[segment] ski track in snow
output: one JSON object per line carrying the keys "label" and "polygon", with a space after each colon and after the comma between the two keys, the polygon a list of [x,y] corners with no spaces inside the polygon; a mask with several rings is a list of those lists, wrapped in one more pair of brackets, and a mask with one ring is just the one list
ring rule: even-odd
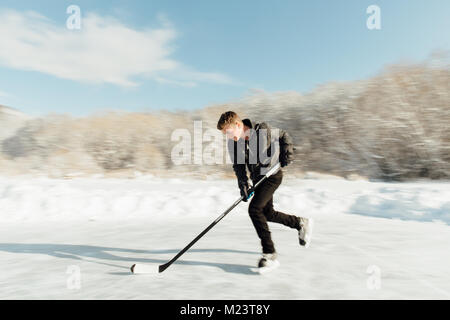
{"label": "ski track in snow", "polygon": [[274,197],[275,208],[280,211],[314,218],[316,222],[311,246],[306,249],[298,245],[297,231],[277,224],[269,223],[281,265],[271,273],[261,276],[252,272],[260,255],[260,244],[247,213],[247,204],[242,203],[163,273],[155,275],[131,275],[129,268],[134,262],[157,266],[169,260],[237,199],[239,195],[236,180],[163,179],[144,176],[134,179],[109,179],[81,178],[66,180],[30,177],[0,178],[0,299],[450,299],[450,254],[448,247],[450,240],[450,182],[382,183],[336,179],[315,180],[286,178]]}

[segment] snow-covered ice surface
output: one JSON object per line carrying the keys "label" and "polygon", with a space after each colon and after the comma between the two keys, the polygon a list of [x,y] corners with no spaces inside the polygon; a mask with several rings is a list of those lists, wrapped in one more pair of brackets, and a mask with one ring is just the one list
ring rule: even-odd
{"label": "snow-covered ice surface", "polygon": [[154,275],[131,275],[129,268],[135,262],[156,266],[169,260],[237,199],[239,194],[235,180],[221,180],[163,179],[144,176],[130,180],[86,178],[63,180],[24,177],[0,178],[0,299],[450,299],[450,182],[382,183],[336,179],[315,180],[286,179],[274,196],[275,208],[280,211],[315,218],[315,227],[311,246],[306,249],[298,245],[297,231],[277,224],[269,223],[281,265],[271,273],[261,276],[251,272],[261,254],[259,240],[246,211],[248,204],[242,203],[163,273]]}

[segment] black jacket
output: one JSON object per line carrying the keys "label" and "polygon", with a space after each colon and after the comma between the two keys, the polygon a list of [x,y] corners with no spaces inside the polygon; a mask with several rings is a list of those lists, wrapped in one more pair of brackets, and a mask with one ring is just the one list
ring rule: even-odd
{"label": "black jacket", "polygon": [[286,166],[293,158],[293,145],[291,137],[283,130],[272,128],[265,122],[255,123],[248,119],[244,119],[243,124],[252,129],[248,140],[241,139],[237,141],[232,140],[228,140],[228,149],[231,160],[233,163],[233,168],[238,180],[239,188],[243,185],[248,185],[247,168],[250,173],[250,177],[254,184],[274,165],[279,161],[282,167]]}

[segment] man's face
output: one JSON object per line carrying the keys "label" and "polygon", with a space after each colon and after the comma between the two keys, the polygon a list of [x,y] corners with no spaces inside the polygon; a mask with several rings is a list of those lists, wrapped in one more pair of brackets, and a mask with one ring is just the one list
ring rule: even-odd
{"label": "man's face", "polygon": [[229,125],[223,128],[222,133],[226,135],[228,139],[233,139],[231,140],[237,141],[241,138],[243,130],[243,126],[239,123],[236,123],[232,125]]}

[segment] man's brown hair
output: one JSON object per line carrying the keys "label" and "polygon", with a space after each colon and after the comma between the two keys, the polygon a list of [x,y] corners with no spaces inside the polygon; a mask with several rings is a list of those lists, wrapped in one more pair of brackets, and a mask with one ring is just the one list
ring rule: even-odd
{"label": "man's brown hair", "polygon": [[238,115],[234,112],[232,111],[228,111],[224,113],[223,113],[220,118],[217,125],[217,129],[220,130],[221,130],[228,125],[233,124],[237,121],[240,122],[242,122]]}

